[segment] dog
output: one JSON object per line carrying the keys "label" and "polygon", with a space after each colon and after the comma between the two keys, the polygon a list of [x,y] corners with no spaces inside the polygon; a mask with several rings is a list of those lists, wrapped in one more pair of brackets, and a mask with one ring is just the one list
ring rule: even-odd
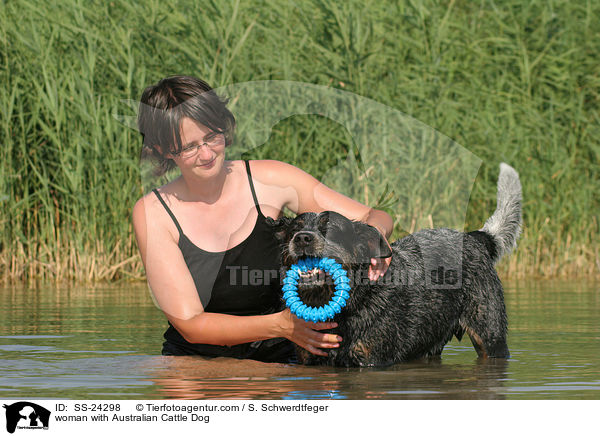
{"label": "dog", "polygon": [[[424,358],[440,358],[444,347],[455,335],[460,341],[466,332],[480,358],[510,358],[507,342],[507,319],[502,285],[494,266],[503,256],[515,249],[522,225],[522,195],[518,172],[503,162],[500,167],[496,210],[480,230],[465,233],[445,228],[421,230],[389,244],[375,228],[362,222],[352,221],[335,212],[303,213],[294,218],[284,217],[270,221],[275,237],[280,241],[282,273],[299,260],[309,256],[334,258],[347,271],[351,288],[346,306],[333,319],[339,326],[326,332],[340,335],[343,339],[338,348],[328,350],[327,357],[314,355],[297,345],[297,355],[300,364],[350,367],[363,366],[382,366]],[[297,293],[305,304],[316,307],[326,305],[333,296],[334,285],[329,277],[319,269],[302,274]],[[391,262],[384,276],[373,282],[368,279],[370,258],[391,256]]]}

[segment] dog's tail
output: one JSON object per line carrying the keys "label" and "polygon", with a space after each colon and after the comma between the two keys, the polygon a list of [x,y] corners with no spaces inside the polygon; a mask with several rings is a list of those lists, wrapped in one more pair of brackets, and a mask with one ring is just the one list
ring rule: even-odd
{"label": "dog's tail", "polygon": [[516,242],[521,232],[522,218],[522,193],[521,186],[518,174],[513,168],[505,163],[501,163],[498,181],[497,202],[497,207],[494,213],[486,222],[481,230],[491,236],[495,244],[494,250],[489,250],[494,263],[498,262],[503,256],[511,252],[516,246]]}

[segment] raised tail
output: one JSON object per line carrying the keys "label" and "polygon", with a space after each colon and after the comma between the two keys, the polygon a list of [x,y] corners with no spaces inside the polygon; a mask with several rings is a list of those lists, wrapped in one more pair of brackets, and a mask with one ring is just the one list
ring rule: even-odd
{"label": "raised tail", "polygon": [[497,202],[497,207],[494,213],[485,223],[481,231],[491,235],[495,243],[495,250],[491,251],[494,263],[498,262],[504,255],[510,253],[516,246],[516,242],[521,232],[522,218],[522,193],[521,186],[518,174],[513,168],[505,163],[501,163],[498,181]]}

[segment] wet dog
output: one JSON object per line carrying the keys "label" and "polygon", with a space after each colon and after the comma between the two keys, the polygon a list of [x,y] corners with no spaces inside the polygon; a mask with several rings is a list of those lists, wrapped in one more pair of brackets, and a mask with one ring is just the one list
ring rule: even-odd
{"label": "wet dog", "polygon": [[[459,340],[466,332],[480,358],[508,358],[507,333],[507,319],[502,285],[494,267],[501,257],[514,249],[521,227],[521,187],[517,171],[505,164],[501,164],[498,184],[497,209],[480,230],[466,233],[444,228],[422,230],[392,243],[391,249],[378,231],[365,223],[352,221],[335,212],[304,213],[292,219],[271,220],[276,236],[281,243],[283,270],[305,257],[330,257],[340,263],[347,272],[352,289],[346,306],[334,317],[339,326],[329,331],[343,337],[339,348],[328,350],[328,357],[314,355],[297,346],[299,363],[341,366],[382,366],[416,359],[440,356],[444,347],[454,334]],[[320,270],[314,270],[302,275],[297,292],[306,305],[317,307],[327,304],[333,296],[334,285],[329,277]],[[375,281],[368,280],[370,258],[391,256],[391,263],[384,276]]]}

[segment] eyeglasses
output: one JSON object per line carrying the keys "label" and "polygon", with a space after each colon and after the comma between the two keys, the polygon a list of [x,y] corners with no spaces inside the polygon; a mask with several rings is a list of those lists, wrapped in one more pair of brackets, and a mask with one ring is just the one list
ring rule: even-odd
{"label": "eyeglasses", "polygon": [[183,149],[178,153],[175,154],[175,156],[185,159],[195,156],[198,152],[201,146],[205,145],[211,148],[215,148],[221,146],[225,144],[225,139],[224,134],[220,133],[216,133],[207,140],[205,139],[201,144],[197,144],[191,145]]}

